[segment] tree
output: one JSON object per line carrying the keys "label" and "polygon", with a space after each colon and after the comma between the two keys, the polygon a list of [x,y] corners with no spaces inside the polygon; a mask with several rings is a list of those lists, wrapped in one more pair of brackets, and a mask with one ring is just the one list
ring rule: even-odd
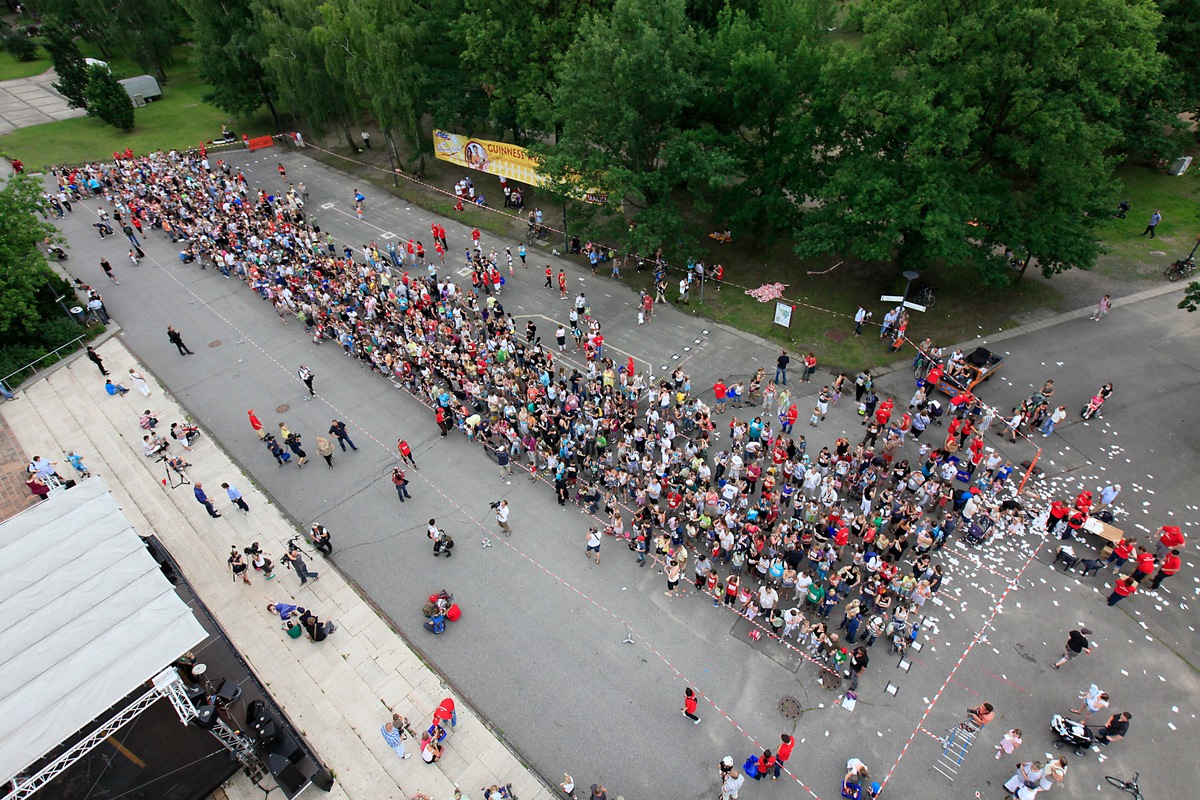
{"label": "tree", "polygon": [[678,187],[722,173],[722,165],[709,162],[721,154],[706,152],[700,138],[687,130],[689,116],[703,89],[699,75],[700,49],[681,0],[647,3],[636,0],[617,0],[610,13],[589,15],[581,24],[579,36],[560,62],[552,94],[554,112],[562,133],[555,146],[533,148],[545,156],[544,171],[564,191],[576,194],[596,187],[637,213],[637,225],[628,227],[625,245],[646,252],[682,237],[684,225],[678,204],[671,202],[671,194]]}
{"label": "tree", "polygon": [[806,255],[842,252],[872,260],[894,259],[901,268],[920,268],[931,262],[975,265],[987,282],[1009,281],[1007,249],[1048,275],[1071,268],[1090,268],[1102,249],[1094,228],[1115,202],[1112,149],[1122,143],[1123,133],[1114,123],[1122,104],[1158,74],[1163,62],[1155,50],[1154,29],[1159,18],[1150,0],[1017,0],[1004,4],[951,0],[867,0],[861,50],[841,48],[826,68],[822,108],[817,112],[819,184],[803,218],[797,251]]}
{"label": "tree", "polygon": [[275,105],[275,88],[263,64],[266,53],[266,42],[254,16],[250,0],[179,0],[192,23],[193,60],[200,78],[210,87],[204,99],[224,111],[233,115],[248,116],[265,104],[278,130],[283,130],[283,125]]}
{"label": "tree", "polygon": [[[472,84],[486,95],[490,119],[502,130],[511,130],[516,141],[522,142],[528,129],[548,131],[552,129],[551,84],[545,77],[553,73],[566,51],[575,40],[581,22],[588,13],[608,11],[612,0],[464,0],[463,11],[451,25],[451,33],[462,45],[461,65]],[[536,59],[538,68],[531,68],[531,61]]]}
{"label": "tree", "polygon": [[85,91],[88,113],[119,129],[127,131],[134,127],[134,107],[131,99],[123,87],[106,67],[94,64],[88,68],[88,83]]}
{"label": "tree", "polygon": [[812,103],[822,77],[821,69],[827,57],[827,34],[817,24],[829,0],[760,0],[752,10],[735,11],[729,6],[718,15],[712,35],[704,39],[710,94],[704,101],[701,120],[715,131],[711,141],[731,158],[730,174],[724,177],[725,188],[717,195],[718,226],[737,231],[740,238],[754,230],[768,241],[780,232],[792,230],[801,211],[798,199],[811,193],[814,161]]}
{"label": "tree", "polygon": [[56,234],[56,229],[37,214],[43,206],[42,191],[38,180],[27,174],[12,175],[0,188],[0,217],[6,221],[0,228],[0,339],[5,341],[31,334],[42,320],[42,307],[48,281],[56,277],[38,246],[43,240]]}
{"label": "tree", "polygon": [[86,62],[74,40],[74,35],[58,21],[48,21],[43,26],[44,46],[50,56],[59,79],[52,87],[65,97],[72,108],[86,109],[87,103],[85,93],[88,81]]}

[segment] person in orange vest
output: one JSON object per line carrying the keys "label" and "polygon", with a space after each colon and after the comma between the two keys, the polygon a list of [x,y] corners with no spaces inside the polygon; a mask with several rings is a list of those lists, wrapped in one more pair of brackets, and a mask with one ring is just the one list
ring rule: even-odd
{"label": "person in orange vest", "polygon": [[1107,602],[1108,606],[1114,606],[1123,599],[1133,594],[1137,591],[1138,585],[1131,577],[1124,577],[1117,580],[1114,586],[1113,591],[1109,596]]}
{"label": "person in orange vest", "polygon": [[1174,575],[1181,569],[1181,561],[1179,550],[1173,549],[1167,555],[1154,578],[1151,585],[1151,590],[1157,590],[1164,579]]}
{"label": "person in orange vest", "polygon": [[1161,528],[1162,535],[1155,549],[1155,553],[1156,557],[1161,558],[1168,550],[1181,548],[1184,547],[1186,539],[1181,530],[1178,526],[1168,525]]}

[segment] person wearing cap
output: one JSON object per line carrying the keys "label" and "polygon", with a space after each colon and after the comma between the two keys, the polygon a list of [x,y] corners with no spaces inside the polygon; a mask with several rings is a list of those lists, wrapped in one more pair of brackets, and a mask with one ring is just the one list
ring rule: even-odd
{"label": "person wearing cap", "polygon": [[1161,528],[1162,534],[1158,543],[1155,548],[1155,558],[1162,558],[1169,550],[1182,548],[1185,544],[1185,538],[1180,528],[1174,525],[1166,525]]}
{"label": "person wearing cap", "polygon": [[1100,501],[1096,510],[1100,511],[1112,505],[1119,494],[1122,488],[1120,484],[1110,484],[1100,490]]}
{"label": "person wearing cap", "polygon": [[1065,647],[1063,655],[1060,660],[1052,665],[1054,669],[1058,669],[1081,654],[1091,652],[1091,643],[1086,637],[1092,634],[1092,630],[1084,627],[1078,630],[1072,630],[1069,634]]}

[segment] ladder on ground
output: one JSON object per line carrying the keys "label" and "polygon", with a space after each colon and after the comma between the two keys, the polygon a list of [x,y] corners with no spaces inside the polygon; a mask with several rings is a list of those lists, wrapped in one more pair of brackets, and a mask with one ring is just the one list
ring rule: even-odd
{"label": "ladder on ground", "polygon": [[942,740],[943,748],[939,758],[934,764],[935,769],[952,781],[956,778],[957,774],[980,733],[980,729],[967,722],[962,722],[952,727]]}

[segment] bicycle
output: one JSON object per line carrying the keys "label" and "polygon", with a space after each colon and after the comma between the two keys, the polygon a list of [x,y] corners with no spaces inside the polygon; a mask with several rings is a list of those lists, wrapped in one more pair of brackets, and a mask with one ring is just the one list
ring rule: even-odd
{"label": "bicycle", "polygon": [[927,308],[933,306],[936,301],[936,297],[932,287],[924,286],[918,289],[914,294],[912,301]]}
{"label": "bicycle", "polygon": [[1115,776],[1105,776],[1105,780],[1110,784],[1132,795],[1135,800],[1143,800],[1138,783],[1139,773],[1135,772],[1132,778],[1127,781]]}

